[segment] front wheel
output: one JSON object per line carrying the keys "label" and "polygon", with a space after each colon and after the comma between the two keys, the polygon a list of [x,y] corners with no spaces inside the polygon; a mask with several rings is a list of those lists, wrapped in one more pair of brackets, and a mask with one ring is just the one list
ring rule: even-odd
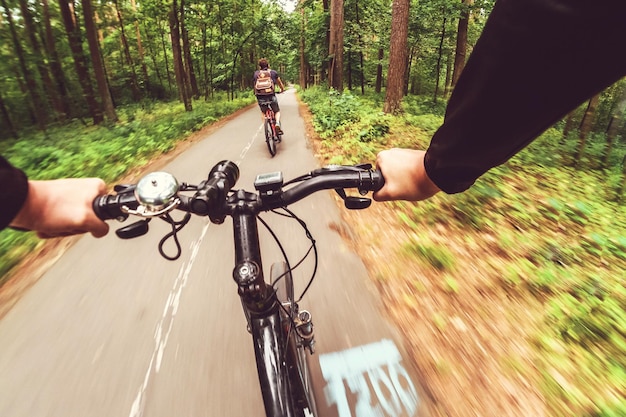
{"label": "front wheel", "polygon": [[274,140],[273,136],[273,131],[270,120],[266,118],[264,125],[265,134],[266,142],[268,149],[272,157],[275,156],[276,152],[276,143]]}
{"label": "front wheel", "polygon": [[294,300],[294,292],[292,276],[285,262],[277,262],[272,265],[270,273],[272,284],[276,290],[276,294],[283,307],[281,311],[281,326],[286,335],[288,342],[286,355],[287,365],[296,414],[299,417],[318,417],[309,365],[309,355],[301,337],[297,332],[294,325],[294,317],[298,312],[298,307]]}

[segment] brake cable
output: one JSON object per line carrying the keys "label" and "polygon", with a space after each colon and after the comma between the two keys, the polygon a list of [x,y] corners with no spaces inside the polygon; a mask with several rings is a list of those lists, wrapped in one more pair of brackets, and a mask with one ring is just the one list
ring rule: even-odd
{"label": "brake cable", "polygon": [[[186,213],[182,220],[178,221],[174,220],[169,213],[165,213],[167,214],[159,217],[163,220],[168,223],[172,226],[172,230],[163,237],[159,243],[158,248],[160,254],[166,259],[172,261],[177,259],[181,256],[182,252],[182,248],[178,238],[177,234],[189,221],[191,217],[191,213]],[[173,237],[177,252],[174,256],[167,255],[163,249],[165,242],[171,237]]]}

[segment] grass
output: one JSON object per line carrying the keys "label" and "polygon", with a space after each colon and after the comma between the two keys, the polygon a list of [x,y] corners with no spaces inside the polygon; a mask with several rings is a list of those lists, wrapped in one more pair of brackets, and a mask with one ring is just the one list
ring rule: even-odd
{"label": "grass", "polygon": [[[117,109],[120,121],[114,125],[86,126],[77,121],[68,125],[51,129],[46,132],[34,132],[24,135],[18,140],[0,141],[0,153],[28,174],[29,178],[40,180],[70,177],[101,177],[108,183],[113,183],[131,169],[144,165],[153,157],[167,153],[190,134],[255,101],[254,97],[248,93],[234,100],[228,100],[226,96],[218,96],[210,102],[201,101],[195,102],[193,112],[185,112],[182,103],[159,103],[147,101],[142,103]],[[6,229],[0,232],[0,285],[4,282],[10,270],[41,243],[34,233],[24,233]]]}
{"label": "grass", "polygon": [[[487,173],[467,192],[451,196],[442,196],[417,204],[402,202],[393,203],[396,221],[413,236],[397,243],[399,252],[430,268],[451,300],[463,291],[463,271],[473,263],[485,267],[483,271],[498,287],[523,304],[544,306],[539,312],[541,325],[530,336],[537,369],[541,370],[541,390],[551,416],[574,416],[602,417],[626,415],[626,210],[619,187],[623,175],[620,161],[626,153],[626,145],[618,143],[610,169],[597,170],[594,165],[602,150],[603,135],[595,135],[586,154],[587,158],[575,169],[569,166],[575,146],[570,142],[563,143],[560,132],[553,128],[507,163]],[[377,151],[391,147],[426,148],[431,135],[442,122],[443,107],[432,108],[419,98],[407,98],[404,116],[392,117],[379,114],[379,98],[368,96],[358,98],[349,93],[342,95],[317,88],[300,93],[310,107],[321,142],[321,158],[328,163],[355,163],[374,161]],[[477,251],[471,260],[459,259],[454,247]],[[422,231],[435,228],[448,239],[435,242]],[[446,327],[444,316],[438,315],[431,320],[436,329]],[[381,275],[377,281],[387,285],[397,277]],[[399,297],[415,309],[414,296]]]}

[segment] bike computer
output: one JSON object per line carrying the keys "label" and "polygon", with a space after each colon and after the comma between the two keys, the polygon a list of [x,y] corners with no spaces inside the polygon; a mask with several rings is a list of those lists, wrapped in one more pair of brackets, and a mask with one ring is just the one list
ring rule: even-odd
{"label": "bike computer", "polygon": [[272,194],[282,189],[283,181],[283,176],[282,172],[278,171],[276,172],[266,173],[257,175],[254,184],[255,189],[264,194]]}

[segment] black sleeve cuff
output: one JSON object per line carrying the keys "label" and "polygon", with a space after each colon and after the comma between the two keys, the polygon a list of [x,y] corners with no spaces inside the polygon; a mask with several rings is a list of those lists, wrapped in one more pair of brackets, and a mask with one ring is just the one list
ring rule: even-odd
{"label": "black sleeve cuff", "polygon": [[10,165],[5,159],[0,156],[0,201],[2,201],[2,206],[0,210],[0,230],[6,228],[18,213],[25,202],[28,195],[28,180],[26,174],[22,171]]}

